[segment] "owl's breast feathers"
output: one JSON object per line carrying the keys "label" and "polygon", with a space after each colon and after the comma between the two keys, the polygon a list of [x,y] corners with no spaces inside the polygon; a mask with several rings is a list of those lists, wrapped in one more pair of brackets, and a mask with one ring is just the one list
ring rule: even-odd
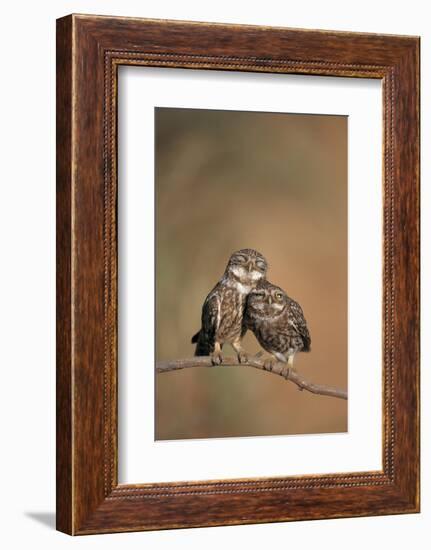
{"label": "owl's breast feathers", "polygon": [[243,328],[242,324],[246,298],[246,293],[242,292],[236,287],[220,281],[207,297],[202,308],[202,328],[192,339],[192,343],[196,343],[196,348],[195,355],[199,356],[204,355],[210,355],[214,350],[214,346],[216,341],[222,344],[226,342],[231,342],[238,338],[243,332]]}

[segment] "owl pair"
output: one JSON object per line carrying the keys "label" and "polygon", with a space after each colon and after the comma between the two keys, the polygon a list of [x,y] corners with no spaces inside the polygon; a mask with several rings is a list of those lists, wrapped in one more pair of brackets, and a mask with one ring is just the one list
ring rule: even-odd
{"label": "owl pair", "polygon": [[213,364],[221,364],[223,360],[221,350],[225,343],[231,344],[237,354],[239,362],[246,363],[248,358],[241,345],[241,341],[247,330],[252,330],[261,346],[278,361],[287,362],[291,367],[295,354],[299,351],[309,351],[311,342],[309,333],[301,307],[280,288],[265,280],[268,266],[266,259],[258,252],[252,249],[243,249],[232,254],[221,279],[206,298],[202,310],[202,328],[192,337],[192,343],[196,344],[195,356],[211,356]]}

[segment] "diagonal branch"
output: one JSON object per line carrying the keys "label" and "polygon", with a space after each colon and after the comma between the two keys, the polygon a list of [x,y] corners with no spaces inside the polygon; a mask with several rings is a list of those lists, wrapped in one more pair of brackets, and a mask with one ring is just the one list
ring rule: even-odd
{"label": "diagonal branch", "polygon": [[[305,390],[315,394],[324,395],[347,400],[347,391],[340,389],[312,383],[303,378],[296,370],[286,366],[286,364],[279,362],[270,365],[259,359],[259,356],[249,357],[246,363],[240,363],[233,357],[224,357],[222,367],[251,367],[273,373],[281,376],[297,385],[299,390]],[[210,357],[204,357],[196,357],[185,359],[179,359],[159,362],[156,366],[156,373],[163,373],[187,368],[204,367],[214,367]]]}

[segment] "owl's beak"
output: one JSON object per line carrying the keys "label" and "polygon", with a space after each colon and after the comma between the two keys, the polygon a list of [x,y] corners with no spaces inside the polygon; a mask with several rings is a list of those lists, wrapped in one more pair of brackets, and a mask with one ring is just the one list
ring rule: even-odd
{"label": "owl's beak", "polygon": [[249,274],[253,269],[253,265],[252,262],[249,262],[248,265],[248,270]]}
{"label": "owl's beak", "polygon": [[272,297],[270,296],[269,295],[268,300],[268,301],[271,306],[272,302]]}

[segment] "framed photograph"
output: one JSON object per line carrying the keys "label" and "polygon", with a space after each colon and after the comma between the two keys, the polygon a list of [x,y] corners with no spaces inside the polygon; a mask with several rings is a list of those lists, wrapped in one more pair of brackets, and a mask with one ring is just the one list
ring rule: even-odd
{"label": "framed photograph", "polygon": [[419,512],[419,37],[77,15],[57,20],[57,528],[69,535]]}

